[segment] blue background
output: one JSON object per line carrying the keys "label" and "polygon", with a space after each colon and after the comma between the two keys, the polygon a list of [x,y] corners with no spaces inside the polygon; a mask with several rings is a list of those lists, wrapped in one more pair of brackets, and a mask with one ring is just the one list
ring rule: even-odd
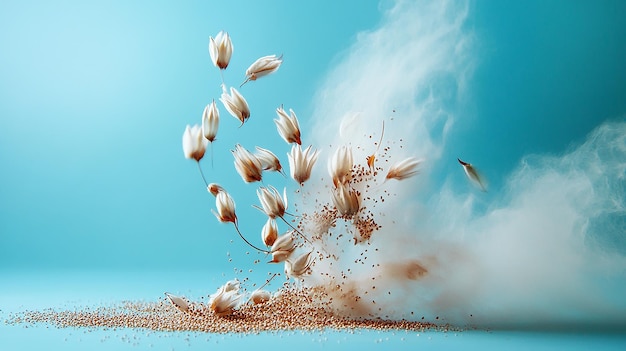
{"label": "blue background", "polygon": [[[276,133],[272,119],[279,104],[297,111],[303,130],[313,126],[314,96],[326,76],[362,32],[376,27],[392,1],[321,1],[244,1],[0,1],[0,255],[0,287],[6,292],[0,303],[4,312],[18,308],[8,300],[22,295],[27,306],[43,307],[68,300],[75,288],[93,299],[155,298],[165,290],[205,289],[209,294],[238,268],[263,278],[269,269],[248,264],[256,254],[243,252],[232,227],[217,222],[210,212],[214,199],[205,192],[194,162],[183,157],[180,139],[186,124],[199,123],[204,106],[220,96],[220,73],[210,62],[207,39],[224,29],[231,35],[235,48],[230,67],[223,74],[228,85],[238,86],[243,81],[245,68],[259,56],[283,53],[285,61],[277,73],[240,88],[251,106],[252,116],[243,128],[222,109],[219,136],[213,147],[213,167],[208,156],[201,163],[209,179],[227,186],[236,199],[243,232],[256,241],[265,217],[247,204],[256,203],[255,185],[242,185],[233,170],[230,150],[238,140],[261,139],[262,146],[274,150],[287,168],[286,147]],[[467,117],[459,120],[451,131],[442,157],[457,158],[460,149],[490,177],[490,191],[486,198],[494,197],[525,154],[559,154],[584,141],[587,134],[606,120],[623,121],[626,110],[626,1],[471,1],[465,27],[476,39],[472,53],[477,64],[469,79],[466,99],[461,107]],[[109,281],[125,274],[145,279],[135,281],[135,293],[120,286],[91,288],[75,281],[97,274],[105,274]],[[45,284],[65,286],[47,300],[38,295]],[[435,169],[432,178],[459,171],[456,163]],[[271,174],[268,181],[282,181],[282,176]],[[39,291],[28,300],[30,288]],[[57,275],[71,278],[56,280]]]}

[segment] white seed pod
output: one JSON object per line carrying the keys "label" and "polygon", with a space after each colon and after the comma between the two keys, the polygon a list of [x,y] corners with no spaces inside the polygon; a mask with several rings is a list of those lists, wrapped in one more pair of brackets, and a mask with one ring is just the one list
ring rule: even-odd
{"label": "white seed pod", "polygon": [[251,294],[250,298],[250,302],[251,301],[255,304],[261,304],[266,302],[270,300],[271,296],[271,295],[268,291],[264,290],[256,290]]}
{"label": "white seed pod", "polygon": [[189,312],[190,306],[188,301],[183,297],[181,297],[165,292],[165,295],[172,305],[182,312],[186,312],[185,313]]}

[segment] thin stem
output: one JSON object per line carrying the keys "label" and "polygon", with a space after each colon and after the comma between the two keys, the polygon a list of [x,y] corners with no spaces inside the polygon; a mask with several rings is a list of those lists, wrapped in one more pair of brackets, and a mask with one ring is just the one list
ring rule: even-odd
{"label": "thin stem", "polygon": [[290,216],[295,217],[298,215],[285,211],[285,215],[289,215]]}
{"label": "thin stem", "polygon": [[197,162],[199,171],[203,180],[205,184],[205,187],[208,187],[208,183],[205,177],[202,169],[200,165],[200,162],[199,161]]}
{"label": "thin stem", "polygon": [[237,232],[241,238],[245,242],[250,246],[255,249],[261,252],[268,254],[270,254],[270,252],[266,250],[262,249],[259,248],[252,244],[243,236],[238,227],[238,223],[234,223],[235,228]]}
{"label": "thin stem", "polygon": [[210,147],[209,145],[210,149],[211,163],[211,169],[215,168],[214,167],[213,152],[213,148],[212,146],[213,142],[210,142]]}
{"label": "thin stem", "polygon": [[299,230],[286,220],[285,220],[283,216],[279,217],[290,227],[306,241],[313,246],[313,243],[307,239],[305,235]]}
{"label": "thin stem", "polygon": [[262,289],[270,283],[278,274],[279,273],[274,273],[271,278],[267,279],[263,285],[256,289],[256,290],[260,290]]}
{"label": "thin stem", "polygon": [[[280,218],[290,227],[301,237],[312,246],[315,248],[315,245],[308,239],[306,237],[300,230],[295,227],[281,216]],[[324,247],[320,247],[321,251],[326,252],[324,253],[328,253],[326,249]],[[318,252],[320,252],[319,250],[315,250]]]}

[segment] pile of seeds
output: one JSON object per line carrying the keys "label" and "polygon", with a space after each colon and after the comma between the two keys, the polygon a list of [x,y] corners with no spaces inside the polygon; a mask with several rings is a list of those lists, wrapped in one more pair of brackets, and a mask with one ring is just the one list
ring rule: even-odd
{"label": "pile of seeds", "polygon": [[157,331],[191,331],[217,333],[255,333],[269,331],[291,331],[295,330],[310,331],[328,329],[344,330],[351,329],[397,330],[422,331],[429,329],[447,329],[447,326],[438,326],[432,323],[402,320],[396,321],[373,319],[354,318],[339,315],[333,311],[332,301],[327,298],[320,298],[321,295],[327,296],[321,288],[281,288],[267,303],[257,304],[250,303],[241,306],[233,315],[222,317],[209,313],[185,313],[180,311],[165,299],[152,302],[124,302],[111,306],[58,311],[51,309],[39,311],[26,311],[10,316],[7,322],[13,324],[49,323],[57,327],[116,328],[138,328]]}

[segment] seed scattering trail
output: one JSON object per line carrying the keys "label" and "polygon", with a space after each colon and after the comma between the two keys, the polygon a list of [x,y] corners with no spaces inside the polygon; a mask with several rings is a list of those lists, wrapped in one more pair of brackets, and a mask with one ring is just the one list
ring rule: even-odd
{"label": "seed scattering trail", "polygon": [[6,322],[10,324],[24,324],[47,323],[60,328],[73,327],[96,328],[136,328],[157,331],[189,331],[213,333],[250,333],[289,331],[297,330],[310,331],[329,329],[342,330],[367,329],[376,330],[401,330],[421,332],[429,329],[447,331],[449,327],[426,322],[399,320],[370,319],[345,317],[333,312],[330,300],[315,297],[324,292],[313,288],[301,289],[283,288],[276,292],[270,300],[261,304],[244,304],[233,315],[221,317],[211,313],[202,314],[181,312],[164,299],[152,302],[140,301],[136,302],[128,301],[108,306],[57,311],[53,309],[47,309],[40,311],[25,311],[11,315]]}

